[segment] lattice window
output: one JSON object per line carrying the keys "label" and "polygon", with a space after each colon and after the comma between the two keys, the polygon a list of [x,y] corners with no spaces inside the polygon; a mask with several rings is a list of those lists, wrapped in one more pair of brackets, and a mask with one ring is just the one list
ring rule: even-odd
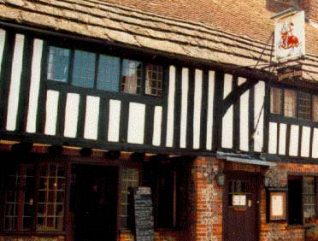
{"label": "lattice window", "polygon": [[145,92],[146,94],[156,96],[160,96],[162,95],[162,91],[163,73],[163,67],[159,65],[148,64],[146,67],[146,79],[145,88],[146,86]]}
{"label": "lattice window", "polygon": [[95,62],[96,56],[94,53],[77,50],[75,50],[74,58],[72,82],[73,85],[83,87],[92,88],[94,87],[95,69]]}
{"label": "lattice window", "polygon": [[316,199],[315,182],[315,178],[313,177],[304,177],[303,180],[303,214],[305,222],[309,219],[316,216]]}
{"label": "lattice window", "polygon": [[68,78],[69,68],[70,50],[68,49],[56,47],[51,46],[50,48],[49,46],[48,60],[48,64],[47,79],[62,82],[67,82]]}
{"label": "lattice window", "polygon": [[311,106],[312,108],[311,99],[311,95],[307,93],[302,92],[298,92],[298,118],[309,120],[311,119]]}
{"label": "lattice window", "polygon": [[312,106],[313,120],[313,121],[318,122],[318,96],[313,96]]}
{"label": "lattice window", "polygon": [[276,114],[281,114],[282,112],[282,90],[278,88],[271,88],[271,104],[270,109],[271,107],[271,113]]}
{"label": "lattice window", "polygon": [[39,186],[38,193],[38,205],[37,226],[37,230],[42,231],[63,231],[64,207],[65,185],[65,171],[63,166],[56,164],[49,164],[40,168]]}
{"label": "lattice window", "polygon": [[142,71],[142,63],[138,61],[136,61],[124,59],[123,61],[122,74],[121,88],[122,92],[133,94],[140,94],[141,92]]}
{"label": "lattice window", "polygon": [[112,91],[118,92],[117,91],[119,90],[120,66],[120,58],[106,55],[100,55],[99,60],[98,72],[97,81],[97,89]]}
{"label": "lattice window", "polygon": [[284,91],[284,116],[291,117],[296,117],[296,110],[297,96],[295,91],[286,89]]}
{"label": "lattice window", "polygon": [[64,165],[56,164],[45,164],[37,165],[30,164],[24,165],[13,166],[11,170],[9,170],[5,180],[4,205],[4,230],[8,232],[17,232],[37,230],[38,231],[62,231],[64,224],[65,183],[65,174]]}
{"label": "lattice window", "polygon": [[130,198],[130,189],[138,186],[139,184],[139,171],[138,169],[130,168],[123,168],[121,174],[121,182],[120,203],[120,223],[122,228],[129,228],[132,223],[131,217],[132,218],[130,211],[131,211],[131,206],[132,204]]}

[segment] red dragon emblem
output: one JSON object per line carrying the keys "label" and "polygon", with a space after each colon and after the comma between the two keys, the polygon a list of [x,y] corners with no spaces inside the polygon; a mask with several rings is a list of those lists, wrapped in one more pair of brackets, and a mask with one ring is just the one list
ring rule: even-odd
{"label": "red dragon emblem", "polygon": [[291,21],[288,25],[284,25],[281,30],[280,35],[281,35],[281,39],[279,44],[279,48],[287,49],[294,48],[298,47],[300,43],[298,37],[294,35],[293,31],[294,27],[294,25]]}

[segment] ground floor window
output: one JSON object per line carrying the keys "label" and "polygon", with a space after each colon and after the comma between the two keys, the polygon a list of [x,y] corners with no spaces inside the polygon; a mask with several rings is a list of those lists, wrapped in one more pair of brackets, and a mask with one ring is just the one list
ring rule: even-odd
{"label": "ground floor window", "polygon": [[317,178],[312,176],[289,176],[288,183],[288,224],[302,224],[310,222],[317,217],[317,192],[316,190],[317,186],[316,181],[317,183]]}
{"label": "ground floor window", "polygon": [[5,173],[4,188],[4,207],[3,230],[7,232],[36,231],[46,232],[53,231],[63,231],[64,227],[64,214],[65,192],[65,167],[63,164],[51,163],[45,163],[41,164],[20,164],[7,168]]}
{"label": "ground floor window", "polygon": [[146,185],[151,187],[153,195],[154,216],[155,226],[157,228],[174,228],[186,226],[187,214],[187,207],[189,206],[187,202],[188,198],[188,182],[189,174],[186,165],[174,165],[170,163],[158,164],[160,163],[146,164],[143,169],[143,183]]}

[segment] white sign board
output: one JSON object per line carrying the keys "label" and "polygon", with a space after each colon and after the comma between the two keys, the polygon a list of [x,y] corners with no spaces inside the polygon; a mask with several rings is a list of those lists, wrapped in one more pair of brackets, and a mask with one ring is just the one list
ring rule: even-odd
{"label": "white sign board", "polygon": [[284,202],[283,197],[282,195],[272,195],[271,205],[272,205],[271,209],[272,211],[271,215],[274,216],[283,216],[284,214],[284,209],[283,211],[284,204],[283,206]]}
{"label": "white sign board", "polygon": [[232,197],[232,205],[235,206],[246,206],[246,195],[235,195],[235,193]]}
{"label": "white sign board", "polygon": [[295,59],[305,55],[305,32],[304,27],[305,23],[305,19],[304,10],[299,12],[293,13],[286,16],[282,16],[275,19],[275,35],[274,40],[276,61],[281,62],[286,61],[291,59]]}

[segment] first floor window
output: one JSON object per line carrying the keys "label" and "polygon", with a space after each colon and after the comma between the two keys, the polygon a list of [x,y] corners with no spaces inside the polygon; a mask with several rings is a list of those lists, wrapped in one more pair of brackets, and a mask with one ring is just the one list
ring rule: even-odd
{"label": "first floor window", "polygon": [[276,114],[281,114],[282,98],[282,90],[278,88],[271,88],[271,113]]}
{"label": "first floor window", "polygon": [[312,107],[313,113],[312,111],[313,115],[313,120],[314,122],[318,122],[318,96],[313,96],[312,103]]}
{"label": "first floor window", "polygon": [[311,119],[311,106],[312,108],[311,101],[311,95],[307,93],[303,92],[299,92],[298,95],[298,118],[309,120]]}
{"label": "first floor window", "polygon": [[141,92],[142,69],[142,63],[138,61],[124,59],[123,62],[122,73],[122,77],[121,88],[122,92],[133,94],[140,94]]}
{"label": "first floor window", "polygon": [[60,82],[67,82],[69,70],[70,52],[70,50],[68,49],[50,46],[49,49],[48,58],[48,62],[47,79],[52,80]]}
{"label": "first floor window", "polygon": [[97,89],[109,91],[118,92],[119,88],[120,68],[120,58],[106,55],[100,55],[99,59],[98,68],[97,85]]}
{"label": "first floor window", "polygon": [[145,93],[148,95],[157,96],[161,96],[162,94],[162,87],[163,71],[163,67],[159,65],[148,64],[146,67],[146,74]]}
{"label": "first floor window", "polygon": [[47,164],[32,165],[34,164],[23,165],[23,164],[9,168],[5,180],[4,203],[4,230],[9,232],[14,231],[62,231],[64,226],[64,213],[65,191],[65,170],[64,165],[58,164]]}
{"label": "first floor window", "polygon": [[79,50],[75,50],[74,57],[73,69],[72,80],[72,84],[75,86],[90,88],[94,88],[95,70],[95,63],[96,55],[93,53]]}
{"label": "first floor window", "polygon": [[284,92],[284,115],[288,117],[296,117],[296,103],[297,99],[296,92],[292,90],[285,89]]}

